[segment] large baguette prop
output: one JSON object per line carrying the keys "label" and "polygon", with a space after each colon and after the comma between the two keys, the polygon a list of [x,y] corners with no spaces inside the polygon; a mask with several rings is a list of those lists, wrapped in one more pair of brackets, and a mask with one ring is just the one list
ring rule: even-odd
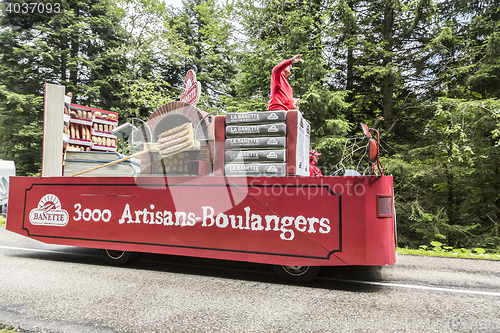
{"label": "large baguette prop", "polygon": [[89,169],[71,175],[71,177],[76,176],[124,161],[152,151],[158,151],[163,158],[179,153],[194,146],[194,140],[192,124],[191,123],[187,123],[164,132],[159,136],[158,141],[151,147],[147,149],[126,157]]}

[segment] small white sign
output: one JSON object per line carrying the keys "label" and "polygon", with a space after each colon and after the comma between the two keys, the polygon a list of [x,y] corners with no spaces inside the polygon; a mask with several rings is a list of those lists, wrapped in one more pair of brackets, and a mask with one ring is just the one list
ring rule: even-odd
{"label": "small white sign", "polygon": [[58,226],[65,226],[69,221],[69,215],[67,211],[61,208],[61,204],[57,196],[52,194],[47,194],[42,197],[38,204],[37,208],[31,210],[29,216],[29,220],[31,224],[35,225]]}

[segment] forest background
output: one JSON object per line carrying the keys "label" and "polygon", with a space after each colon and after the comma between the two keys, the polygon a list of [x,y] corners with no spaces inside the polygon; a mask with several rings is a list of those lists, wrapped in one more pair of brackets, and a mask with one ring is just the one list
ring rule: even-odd
{"label": "forest background", "polygon": [[398,229],[398,246],[414,248],[435,241],[456,248],[474,246],[500,252],[500,6],[498,0],[306,0],[224,0],[184,0],[182,8],[172,8],[157,0],[36,0],[44,4],[60,4],[60,13],[15,12],[13,5],[31,1],[3,0],[0,7],[0,158],[15,161],[18,175],[40,175],[44,82],[60,84],[73,93],[74,103],[117,112],[124,123],[134,117],[145,119],[160,105],[179,98],[186,72],[193,68],[202,87],[202,96],[198,107],[206,111],[239,112],[267,110],[271,70],[281,60],[303,53],[304,63],[295,65],[290,80],[295,96],[301,100],[300,109],[312,126],[312,147],[322,153],[320,165],[324,175],[343,167],[366,173],[365,140],[358,124],[363,122],[380,130],[382,162],[388,174],[394,175]]}

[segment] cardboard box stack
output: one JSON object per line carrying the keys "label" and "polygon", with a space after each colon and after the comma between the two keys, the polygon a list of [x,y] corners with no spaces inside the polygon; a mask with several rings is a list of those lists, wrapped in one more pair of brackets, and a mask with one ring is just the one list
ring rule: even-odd
{"label": "cardboard box stack", "polygon": [[286,111],[267,111],[265,112],[231,113],[226,114],[225,121],[226,125],[225,132],[226,136],[224,157],[225,161],[224,171],[227,176],[286,176],[286,161],[287,157],[286,148]]}
{"label": "cardboard box stack", "polygon": [[238,113],[229,113],[215,117],[214,124],[215,133],[214,168],[214,175],[223,176],[252,176],[256,177],[263,176],[271,177],[296,176],[309,176],[310,125],[298,110],[273,111]]}

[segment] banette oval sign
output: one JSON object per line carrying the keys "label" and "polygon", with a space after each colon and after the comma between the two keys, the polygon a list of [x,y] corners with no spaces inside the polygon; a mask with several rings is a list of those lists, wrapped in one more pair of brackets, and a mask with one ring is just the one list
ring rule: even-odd
{"label": "banette oval sign", "polygon": [[29,220],[31,224],[35,225],[58,226],[65,226],[69,221],[69,215],[67,211],[62,209],[61,204],[57,196],[52,194],[47,194],[41,198],[38,204],[37,208],[31,210],[29,216]]}
{"label": "banette oval sign", "polygon": [[194,106],[198,103],[201,93],[201,85],[196,79],[196,75],[193,70],[189,70],[186,75],[185,81],[184,82],[183,93],[181,94],[180,101],[188,103]]}

